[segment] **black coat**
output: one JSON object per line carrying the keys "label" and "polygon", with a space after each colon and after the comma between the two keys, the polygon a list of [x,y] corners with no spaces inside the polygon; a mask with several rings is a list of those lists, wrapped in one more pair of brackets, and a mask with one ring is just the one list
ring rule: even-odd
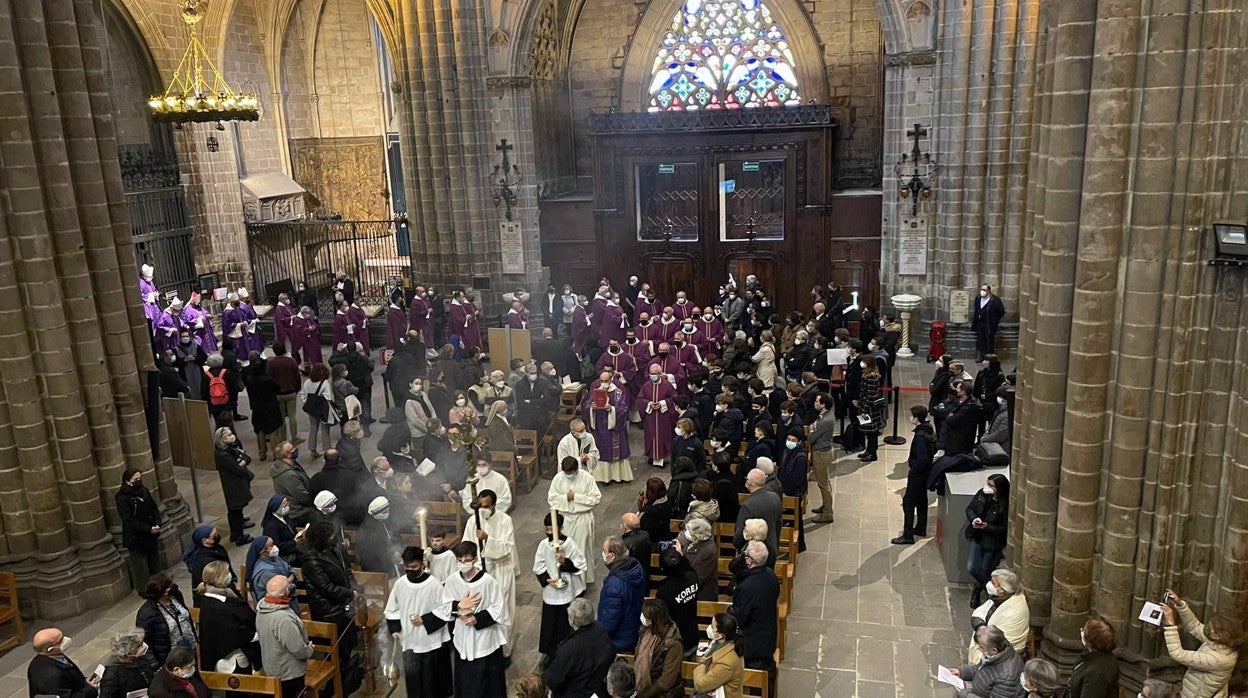
{"label": "black coat", "polygon": [[1081,655],[1070,676],[1068,698],[1117,698],[1119,691],[1118,681],[1119,673],[1118,660],[1112,652],[1088,651]]}
{"label": "black coat", "polygon": [[[179,681],[168,670],[162,669],[157,672],[149,688],[149,698],[192,698],[191,694],[185,690]],[[211,695],[200,674],[196,672],[188,681],[195,690],[195,698],[205,698]]]}
{"label": "black coat", "polygon": [[673,517],[673,504],[667,497],[656,502],[648,504],[640,513],[641,529],[647,532],[652,543],[664,542],[672,539],[677,535],[671,532],[670,522]]}
{"label": "black coat", "polygon": [[[243,460],[249,464],[252,459],[240,448],[223,449],[214,447],[214,461],[218,472],[227,509],[241,509],[251,502],[253,498],[249,485],[254,478],[254,473],[238,461]],[[258,413],[253,405],[253,414]]]}
{"label": "black coat", "polygon": [[302,571],[308,594],[308,605],[313,620],[336,622],[348,620],[352,615],[346,608],[354,598],[353,581],[347,570],[342,567],[340,561],[330,554],[306,549],[304,556]]}
{"label": "black coat", "polygon": [[214,671],[217,662],[237,650],[242,649],[255,667],[260,659],[259,642],[251,642],[256,632],[255,613],[241,597],[227,597],[224,601],[204,595],[196,595],[195,603],[200,613],[199,628],[200,642],[200,663],[203,670]]}
{"label": "black coat", "polygon": [[736,520],[740,507],[739,493],[740,489],[736,478],[730,473],[720,473],[716,471],[711,474],[710,478],[712,485],[712,496],[718,504],[720,510],[719,521],[726,522]]}
{"label": "black coat", "polygon": [[340,452],[340,463],[346,470],[355,472],[358,476],[362,476],[370,472],[363,459],[360,448],[360,442],[342,435],[338,440],[335,447]]}
{"label": "black coat", "polygon": [[[163,665],[169,653],[173,647],[173,642],[166,618],[166,612],[161,609],[157,601],[149,599],[141,606],[136,615],[135,625],[145,631],[145,640],[149,647],[150,655],[155,657],[157,665]],[[186,605],[181,593],[175,586],[172,597],[185,608]]]}
{"label": "black coat", "polygon": [[599,623],[594,622],[587,626],[574,630],[557,648],[548,666],[542,673],[542,678],[554,698],[587,698],[592,695],[608,696],[605,683],[608,669],[615,659],[616,651],[608,633]]}
{"label": "black coat", "polygon": [[997,295],[989,294],[987,303],[981,308],[980,303],[981,298],[977,295],[971,300],[971,330],[978,330],[982,327],[987,329],[989,333],[995,334],[998,330],[999,324],[1004,315],[1004,308],[1003,303]]}
{"label": "black coat", "polygon": [[252,412],[251,417],[253,429],[259,434],[270,434],[282,428],[284,422],[278,399],[278,387],[276,381],[270,376],[264,373],[255,373],[250,366],[244,378],[244,382]]}
{"label": "black coat", "polygon": [[698,576],[686,558],[681,557],[682,567],[676,574],[669,574],[656,591],[656,598],[665,602],[670,616],[680,633],[682,643],[686,651],[696,646],[703,634],[698,632],[697,615],[697,606],[699,586]]}
{"label": "black coat", "polygon": [[976,444],[976,429],[980,422],[982,409],[979,402],[974,397],[969,397],[961,403],[951,400],[943,404],[943,409],[938,408],[937,412],[943,419],[941,431],[937,436],[937,449],[945,451],[945,455],[968,454],[972,452]]}
{"label": "black coat", "polygon": [[908,483],[925,488],[931,468],[936,447],[936,441],[932,426],[927,422],[923,422],[914,429],[914,435],[911,440],[908,458]]}
{"label": "black coat", "polygon": [[68,658],[63,662],[56,657],[44,654],[36,654],[28,665],[27,674],[29,694],[31,698],[37,695],[55,695],[61,698],[95,698],[98,692],[96,688],[88,684],[82,671]]}
{"label": "black coat", "polygon": [[362,473],[350,470],[341,460],[337,463],[325,466],[322,470],[312,477],[310,490],[314,493],[328,491],[334,494],[338,500],[338,510],[344,521],[349,524],[357,524],[363,517],[364,511],[357,506],[355,495],[361,480],[366,476]]}
{"label": "black coat", "polygon": [[[992,496],[986,494],[981,490],[974,497],[966,510],[967,527],[966,532],[968,539],[978,543],[986,551],[999,551],[1004,549],[1007,536],[1008,506]],[[982,519],[987,526],[981,529],[971,528],[970,523],[976,518]]]}
{"label": "black coat", "polygon": [[738,621],[738,626],[745,639],[744,655],[745,660],[771,658],[776,648],[779,598],[780,588],[776,575],[768,566],[745,569],[733,597],[733,603],[729,610]]}
{"label": "black coat", "polygon": [[162,398],[175,398],[179,395],[185,395],[189,398],[191,393],[190,388],[178,366],[172,365],[162,359],[158,362],[159,384]]}
{"label": "black coat", "polygon": [[[673,437],[670,456],[671,478],[674,481],[696,479],[705,468],[706,451],[702,441],[696,435],[688,437]],[[681,469],[676,466],[677,460],[681,456],[690,458],[693,466],[689,469]]]}
{"label": "black coat", "polygon": [[515,387],[514,399],[516,407],[516,427],[522,429],[531,429],[539,432],[539,437],[551,420],[551,414],[559,406],[560,390],[549,378],[539,375],[537,380],[531,383],[527,379],[519,381]]}
{"label": "black coat", "polygon": [[653,546],[649,533],[642,529],[636,529],[622,535],[621,537],[628,552],[629,556],[641,562],[646,571],[648,578],[652,568],[651,562]]}
{"label": "black coat", "polygon": [[130,662],[123,662],[112,657],[105,665],[105,672],[99,687],[98,698],[125,698],[127,693],[142,689],[148,689],[156,673],[156,668],[145,658],[140,658]]}
{"label": "black coat", "polygon": [[158,507],[149,490],[144,487],[132,488],[124,485],[115,495],[116,507],[122,523],[123,539],[123,546],[129,550],[152,551],[157,549],[159,534],[150,532],[152,527],[160,525],[161,517]]}

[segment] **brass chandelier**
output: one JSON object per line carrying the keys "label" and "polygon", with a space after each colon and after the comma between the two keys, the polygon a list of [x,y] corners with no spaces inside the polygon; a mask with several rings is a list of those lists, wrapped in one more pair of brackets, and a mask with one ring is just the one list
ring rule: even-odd
{"label": "brass chandelier", "polygon": [[164,94],[151,96],[148,103],[153,119],[159,122],[178,123],[224,121],[254,121],[259,119],[259,99],[256,95],[234,93],[210,58],[207,51],[198,38],[196,26],[204,16],[204,0],[183,0],[182,17],[189,30],[189,44]]}

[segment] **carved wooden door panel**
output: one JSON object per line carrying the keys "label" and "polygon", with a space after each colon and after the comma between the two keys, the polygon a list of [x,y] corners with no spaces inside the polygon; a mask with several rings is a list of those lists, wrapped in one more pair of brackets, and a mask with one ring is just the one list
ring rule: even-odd
{"label": "carved wooden door panel", "polygon": [[686,258],[666,257],[648,257],[645,262],[645,273],[641,278],[646,279],[651,285],[659,299],[668,304],[674,302],[677,290],[685,290],[692,289],[695,281],[694,277],[692,260]]}

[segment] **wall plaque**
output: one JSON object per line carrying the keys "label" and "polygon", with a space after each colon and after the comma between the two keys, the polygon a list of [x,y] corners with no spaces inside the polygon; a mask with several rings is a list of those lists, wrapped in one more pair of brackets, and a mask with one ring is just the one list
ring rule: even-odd
{"label": "wall plaque", "polygon": [[950,291],[950,318],[949,322],[952,324],[968,324],[970,321],[970,313],[971,291],[963,289],[954,289]]}
{"label": "wall plaque", "polygon": [[904,275],[927,275],[928,229],[928,222],[924,215],[914,217],[902,217],[898,240],[898,273]]}
{"label": "wall plaque", "polygon": [[506,274],[523,274],[525,270],[525,264],[521,224],[516,221],[501,221],[500,226],[500,245],[502,260],[502,272]]}

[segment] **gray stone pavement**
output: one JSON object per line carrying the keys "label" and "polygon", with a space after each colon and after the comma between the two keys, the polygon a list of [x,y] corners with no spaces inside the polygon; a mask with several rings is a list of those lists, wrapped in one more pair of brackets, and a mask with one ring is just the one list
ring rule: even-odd
{"label": "gray stone pavement", "polygon": [[[836,523],[806,526],[808,550],[800,557],[788,630],[787,654],[780,666],[779,695],[831,698],[909,698],[952,695],[952,689],[934,680],[936,665],[957,663],[964,654],[969,629],[968,587],[947,584],[936,539],[926,538],[910,548],[888,544],[901,528],[900,493],[904,486],[907,445],[882,446],[878,462],[864,465],[852,455],[839,459],[833,481]],[[538,540],[548,480],[530,493],[518,498],[513,512],[521,572],[517,585],[517,617],[514,623],[512,681],[539,661],[536,645],[540,615],[540,591],[529,569]],[[58,623],[76,641],[68,654],[88,672],[105,657],[110,634],[131,625],[141,600],[134,596],[107,607]],[[639,429],[632,432],[635,483],[605,486],[596,526],[599,538],[614,531],[620,515],[631,508],[642,483],[655,469],[643,463]],[[29,642],[0,656],[0,697],[26,695],[25,668],[32,652]],[[198,478],[205,519],[225,527],[223,504],[215,471],[201,471]],[[898,361],[897,384],[926,387],[932,368],[920,359]],[[267,462],[258,468],[248,515],[258,522],[270,490]],[[248,421],[240,424],[240,441],[254,454],[255,441]],[[191,477],[181,468],[177,479],[184,495],[191,499]],[[366,459],[376,454],[377,428],[363,448]],[[184,567],[171,570],[185,591],[190,583]],[[927,398],[924,393],[902,398],[902,410]],[[230,553],[236,565],[242,563],[246,549],[236,548]],[[935,533],[935,495],[928,531]],[[587,592],[595,601],[602,576]],[[309,473],[320,471],[320,462],[307,462]],[[30,623],[29,633],[48,624]],[[380,382],[374,402],[381,405]]]}

